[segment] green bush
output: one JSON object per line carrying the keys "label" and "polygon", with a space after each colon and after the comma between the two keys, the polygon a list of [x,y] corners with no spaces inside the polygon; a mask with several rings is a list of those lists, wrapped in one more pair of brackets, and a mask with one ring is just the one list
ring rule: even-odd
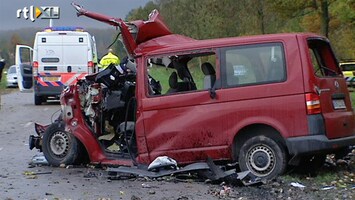
{"label": "green bush", "polygon": [[6,87],[6,73],[5,75],[3,72],[2,77],[0,84],[0,92],[4,90]]}

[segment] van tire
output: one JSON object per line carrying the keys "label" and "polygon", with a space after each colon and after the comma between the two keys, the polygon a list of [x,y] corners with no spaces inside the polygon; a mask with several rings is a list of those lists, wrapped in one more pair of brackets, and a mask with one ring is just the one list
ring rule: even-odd
{"label": "van tire", "polygon": [[73,135],[69,133],[64,130],[64,123],[60,122],[55,122],[49,126],[45,131],[43,135],[42,148],[45,157],[50,165],[55,166],[59,166],[62,164],[68,165],[75,164],[78,159],[79,155],[79,143]]}
{"label": "van tire", "polygon": [[263,135],[257,135],[246,140],[240,149],[238,158],[239,166],[242,171],[249,171],[258,177],[265,180],[271,180],[279,175],[283,174],[287,166],[287,155],[285,149],[279,144],[274,140],[270,138]]}
{"label": "van tire", "polygon": [[34,97],[34,104],[37,105],[41,105],[42,103],[42,98],[43,100],[42,96],[39,96],[35,94]]}

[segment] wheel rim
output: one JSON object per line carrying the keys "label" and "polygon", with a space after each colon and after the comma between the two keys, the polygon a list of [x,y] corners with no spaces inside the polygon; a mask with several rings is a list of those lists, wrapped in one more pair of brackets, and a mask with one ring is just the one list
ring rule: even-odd
{"label": "wheel rim", "polygon": [[69,137],[67,133],[60,131],[56,131],[58,132],[55,132],[50,140],[50,148],[54,155],[58,157],[63,157],[67,155],[69,148]]}
{"label": "wheel rim", "polygon": [[276,163],[276,159],[274,151],[268,146],[263,144],[259,144],[259,145],[254,146],[248,151],[247,156],[247,161],[248,169],[253,173],[256,175],[261,177],[269,175],[275,169]]}

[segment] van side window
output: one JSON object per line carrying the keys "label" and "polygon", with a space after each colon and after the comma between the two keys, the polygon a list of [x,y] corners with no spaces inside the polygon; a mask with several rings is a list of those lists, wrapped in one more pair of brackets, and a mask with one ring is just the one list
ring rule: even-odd
{"label": "van side window", "polygon": [[[151,57],[148,62],[148,73],[150,78],[148,80],[148,94],[152,96],[161,95],[168,95],[196,91],[207,90],[213,87],[216,81],[217,74],[216,65],[216,56],[214,52],[205,52],[205,53],[164,56]],[[158,81],[161,88],[159,93],[154,91]]]}
{"label": "van side window", "polygon": [[286,80],[285,62],[284,57],[283,51],[282,44],[276,43],[269,43],[271,44],[254,45],[250,45],[234,47],[222,50],[222,60],[221,62],[224,67],[225,80],[226,87],[260,84],[264,83],[277,82],[281,82]]}

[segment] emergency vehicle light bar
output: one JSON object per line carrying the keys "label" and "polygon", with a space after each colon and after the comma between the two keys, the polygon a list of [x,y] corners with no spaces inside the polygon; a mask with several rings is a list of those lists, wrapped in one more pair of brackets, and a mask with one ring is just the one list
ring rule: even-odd
{"label": "emergency vehicle light bar", "polygon": [[81,27],[69,26],[62,26],[58,27],[48,27],[44,29],[45,32],[60,31],[73,31],[82,32],[85,30]]}

